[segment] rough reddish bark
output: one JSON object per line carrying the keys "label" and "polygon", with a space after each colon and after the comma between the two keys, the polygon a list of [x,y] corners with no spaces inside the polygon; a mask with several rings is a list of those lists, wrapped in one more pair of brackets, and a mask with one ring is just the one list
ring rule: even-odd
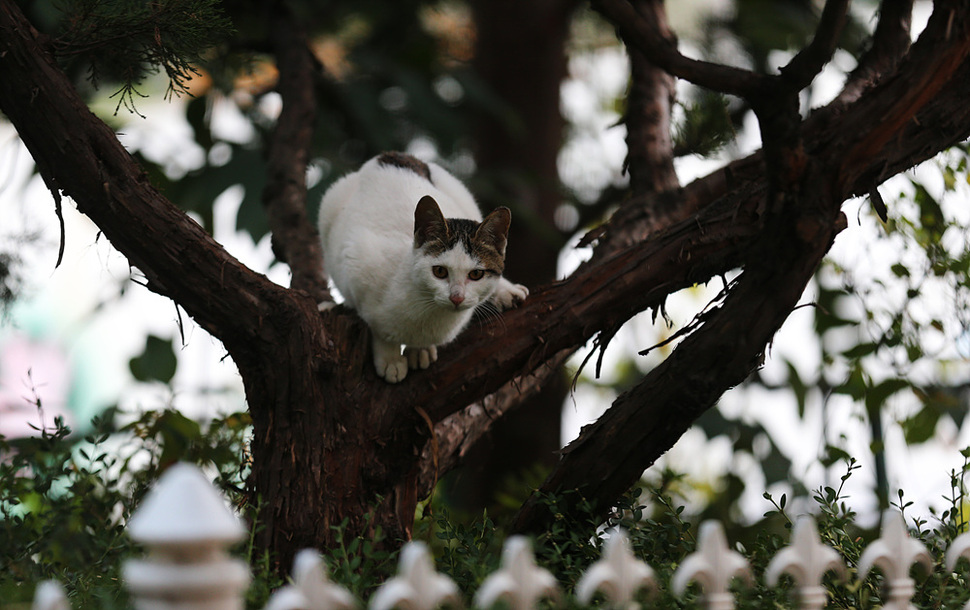
{"label": "rough reddish bark", "polygon": [[[766,151],[673,192],[689,215],[647,240],[621,246],[635,222],[638,204],[633,201],[602,230],[593,259],[563,281],[537,287],[523,307],[507,313],[500,322],[472,328],[445,350],[433,370],[412,374],[399,386],[385,384],[374,375],[367,355],[367,332],[358,318],[339,308],[322,315],[306,291],[282,288],[243,266],[157,191],[107,127],[90,112],[14,4],[0,1],[0,107],[17,129],[51,190],[69,197],[144,274],[150,289],[173,299],[226,346],[241,371],[254,424],[255,491],[263,500],[261,541],[285,566],[297,548],[328,545],[333,525],[348,517],[352,530],[363,528],[379,494],[386,498],[373,521],[394,536],[406,536],[429,432],[424,416],[439,425],[461,411],[468,428],[491,414],[468,413],[464,408],[502,389],[494,400],[506,407],[519,399],[514,383],[599,334],[608,335],[635,313],[659,305],[669,293],[734,268],[745,268],[737,284],[669,359],[618,400],[609,413],[568,448],[543,490],[580,489],[604,507],[675,441],[693,420],[756,365],[775,329],[784,321],[840,226],[842,201],[966,138],[970,132],[970,9],[964,1],[939,1],[925,33],[893,69],[855,99],[800,121],[792,94],[824,60],[837,25],[839,3],[828,3],[818,39],[784,77],[767,78],[677,57],[669,47],[644,39],[635,14],[624,37],[643,48],[652,62],[681,77],[729,87],[753,98],[762,120]],[[546,517],[529,503],[516,524],[523,529],[540,528]],[[611,0],[600,3],[617,9],[619,19],[626,3]]]}

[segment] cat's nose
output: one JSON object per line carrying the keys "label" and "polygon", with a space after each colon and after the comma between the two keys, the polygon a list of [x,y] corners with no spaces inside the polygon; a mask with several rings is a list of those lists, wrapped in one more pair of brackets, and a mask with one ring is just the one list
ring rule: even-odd
{"label": "cat's nose", "polygon": [[449,298],[452,303],[457,307],[463,303],[464,299],[463,295],[457,294],[451,294]]}

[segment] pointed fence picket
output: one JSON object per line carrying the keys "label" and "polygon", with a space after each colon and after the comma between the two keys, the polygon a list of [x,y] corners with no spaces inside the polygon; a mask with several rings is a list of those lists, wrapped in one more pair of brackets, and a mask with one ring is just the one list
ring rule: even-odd
{"label": "pointed fence picket", "polygon": [[[132,517],[128,527],[131,536],[148,550],[145,558],[126,562],[123,573],[136,610],[242,610],[250,575],[244,562],[230,558],[225,549],[245,535],[245,529],[197,467],[180,463],[167,471]],[[729,547],[720,522],[708,521],[700,524],[697,551],[685,558],[672,577],[671,590],[681,597],[693,581],[701,585],[701,606],[708,610],[729,610],[736,607],[731,585],[738,580],[751,585],[754,577],[745,558]],[[828,599],[821,580],[830,570],[843,579],[848,574],[839,554],[821,542],[813,518],[805,516],[796,521],[790,545],[776,554],[765,571],[765,583],[773,587],[785,573],[795,581],[794,592],[803,610],[820,610]],[[462,596],[453,580],[435,570],[429,549],[421,542],[410,542],[402,549],[397,576],[386,581],[371,597],[367,610],[433,610],[441,606],[460,607]],[[607,607],[619,610],[638,610],[638,595],[643,588],[652,591],[659,587],[653,569],[634,555],[624,532],[615,530],[606,542],[602,559],[594,563],[576,585],[577,601],[589,605],[600,592]],[[563,596],[552,574],[536,564],[529,540],[512,536],[505,543],[501,568],[486,579],[474,597],[474,606],[487,609],[501,601],[514,610],[532,610],[545,598],[557,603]],[[886,610],[909,610],[916,586],[908,571],[917,562],[932,570],[932,560],[926,548],[909,535],[900,512],[886,511],[880,537],[865,549],[858,565],[858,578],[864,580],[872,569],[881,569],[887,584]],[[345,589],[329,580],[322,557],[315,551],[306,550],[295,557],[291,583],[274,592],[263,610],[347,610],[364,607]],[[71,608],[60,584],[50,581],[39,584],[31,610],[67,610]],[[970,532],[956,538],[946,553],[946,570],[956,572],[960,558],[970,558]]]}

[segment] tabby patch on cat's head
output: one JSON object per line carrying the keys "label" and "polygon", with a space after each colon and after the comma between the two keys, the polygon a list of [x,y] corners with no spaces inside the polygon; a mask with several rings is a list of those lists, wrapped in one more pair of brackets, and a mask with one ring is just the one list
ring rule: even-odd
{"label": "tabby patch on cat's head", "polygon": [[438,256],[460,245],[470,255],[478,259],[484,270],[491,274],[500,275],[504,269],[504,257],[510,220],[510,211],[503,207],[494,210],[480,223],[466,219],[446,219],[441,212],[435,200],[429,196],[423,196],[415,208],[414,248],[422,248],[427,256]]}

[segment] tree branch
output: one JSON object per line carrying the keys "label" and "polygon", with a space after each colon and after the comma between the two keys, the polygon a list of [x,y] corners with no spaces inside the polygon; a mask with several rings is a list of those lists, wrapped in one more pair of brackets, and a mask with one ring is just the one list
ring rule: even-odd
{"label": "tree branch", "polygon": [[[821,238],[803,244],[809,250],[778,265],[762,265],[759,271],[746,271],[720,307],[711,312],[701,327],[685,338],[669,357],[649,373],[637,386],[621,395],[595,423],[584,428],[579,437],[564,449],[560,463],[540,489],[548,494],[564,490],[578,490],[600,513],[609,508],[611,503],[639,479],[645,469],[672,445],[702,413],[715,404],[725,390],[741,382],[760,363],[763,350],[793,308],[831,242],[823,234],[839,229],[833,216],[827,226],[820,227]],[[519,511],[510,528],[516,532],[536,532],[547,524],[551,516],[535,494]]]}
{"label": "tree branch", "polygon": [[[630,175],[630,188],[635,196],[672,190],[680,186],[673,164],[673,145],[670,131],[672,122],[671,108],[676,94],[674,77],[657,67],[636,47],[628,44],[631,66],[631,81],[624,121],[627,127],[627,169]],[[661,0],[636,0],[635,8],[652,27],[674,45],[675,39],[667,26],[664,5]]]}
{"label": "tree branch", "polygon": [[861,58],[856,68],[852,71],[833,105],[844,105],[855,101],[867,89],[871,87],[884,75],[891,73],[910,47],[911,39],[910,29],[911,27],[913,0],[883,0],[880,6],[878,23],[874,32],[869,50]]}
{"label": "tree branch", "polygon": [[849,0],[827,0],[812,42],[798,53],[781,71],[782,79],[791,90],[800,91],[809,85],[815,77],[831,59],[846,21]]}
{"label": "tree branch", "polygon": [[574,349],[564,349],[542,364],[532,373],[524,377],[513,379],[494,393],[445,418],[434,427],[435,440],[426,444],[421,456],[418,477],[418,497],[426,497],[431,493],[438,478],[461,464],[466,452],[491,430],[491,426],[494,421],[514,409],[541,389],[550,376],[562,373],[561,365],[574,353]]}
{"label": "tree branch", "polygon": [[314,90],[314,61],[307,44],[306,33],[283,2],[277,2],[274,6],[272,34],[275,45],[279,78],[278,88],[283,102],[282,112],[269,140],[267,151],[268,178],[263,197],[272,234],[273,249],[279,259],[286,261],[292,272],[291,288],[307,291],[317,302],[332,301],[323,265],[322,247],[316,230],[307,215],[306,171],[316,109]]}
{"label": "tree branch", "polygon": [[275,311],[268,303],[282,300],[285,291],[235,260],[196,223],[153,189],[143,171],[120,144],[112,130],[90,112],[70,82],[41,43],[42,39],[13,2],[2,2],[0,10],[0,108],[17,129],[49,187],[71,197],[81,212],[89,216],[131,263],[145,274],[149,289],[174,299],[209,332],[222,339],[236,337],[241,345],[253,340],[261,319]]}
{"label": "tree branch", "polygon": [[643,18],[628,0],[595,0],[594,7],[618,28],[624,40],[640,49],[650,61],[674,76],[713,90],[738,96],[747,99],[757,96],[772,79],[747,70],[689,58],[679,53],[674,42],[664,37],[663,32],[658,29],[657,24]]}
{"label": "tree branch", "polygon": [[[745,158],[734,161],[704,177],[698,179],[676,192],[635,197],[619,209],[608,222],[592,230],[581,240],[580,246],[598,242],[594,257],[605,256],[647,237],[650,233],[642,230],[652,214],[663,215],[671,224],[684,220],[720,197],[729,196],[742,200],[764,196],[763,152],[759,150]],[[844,94],[825,107],[812,113],[804,124],[806,154],[828,154],[846,145],[844,139],[858,130],[860,125],[873,134],[881,131],[881,119],[899,97],[921,93],[912,83],[926,79],[922,64],[937,52],[935,45],[946,46],[945,29],[942,17],[935,28],[926,32],[924,45],[934,45],[922,53],[924,58],[903,71],[889,83],[880,83],[887,91],[870,97],[865,103],[854,104],[863,90],[862,83],[848,84]],[[930,157],[938,151],[965,139],[964,105],[957,103],[965,88],[965,77],[953,77],[942,94],[934,98],[906,124],[906,135],[897,135],[891,149],[877,155],[881,162],[863,164],[869,173],[879,175],[877,183]],[[902,51],[890,51],[901,43],[902,30],[908,47],[909,0],[885,0],[871,51],[864,62],[895,68]],[[871,177],[855,181],[850,195],[865,195],[872,183]],[[869,93],[874,83],[864,83],[864,90]],[[948,134],[944,144],[940,143],[940,134]],[[934,129],[925,129],[929,124],[940,125]],[[961,112],[954,113],[946,108],[958,108]],[[832,145],[839,138],[843,144]]]}
{"label": "tree branch", "polygon": [[[879,128],[866,133],[845,150],[839,174],[839,187],[856,193],[855,187],[847,187],[860,182],[871,159],[880,156],[890,143],[912,127],[911,123],[924,108],[935,107],[941,98],[951,98],[953,91],[962,88],[968,71],[967,57],[970,52],[970,6],[961,0],[942,0],[937,2],[926,27],[891,79],[876,86],[868,97],[873,103],[866,105],[866,111],[879,118]],[[841,120],[867,120],[857,111],[863,104],[857,104],[847,111]],[[864,192],[875,182],[869,181]],[[954,136],[964,132],[958,129]],[[920,131],[924,131],[926,126],[922,125]]]}
{"label": "tree branch", "polygon": [[[836,233],[845,226],[838,209],[849,193],[844,171],[847,162],[857,169],[851,174],[860,180],[873,161],[856,153],[863,147],[876,156],[889,154],[886,137],[874,138],[861,122],[864,116],[872,117],[870,104],[859,103],[843,121],[856,129],[848,139],[858,143],[854,148],[829,141],[829,155],[822,149],[807,157],[779,182],[783,204],[777,215],[768,210],[772,225],[751,251],[752,257],[736,288],[729,293],[721,307],[708,315],[700,329],[686,338],[674,353],[632,390],[621,396],[600,420],[585,430],[565,451],[560,464],[541,488],[550,494],[565,489],[577,490],[601,510],[638,479],[643,471],[668,449],[703,411],[711,407],[725,389],[741,382],[758,363],[761,353],[794,306]],[[930,74],[922,82],[942,97],[941,79],[950,80],[947,90],[960,89],[949,96],[948,108],[959,107],[959,96],[967,94],[970,60],[966,59],[970,36],[967,7],[958,13],[953,4],[938,7],[921,41],[926,40],[904,71],[914,73],[907,76]],[[911,119],[921,110],[927,120],[919,131],[933,131],[930,121],[938,125],[950,121],[939,97],[921,98],[924,103],[898,96],[892,88],[882,88],[880,98],[859,100],[877,105],[888,103],[889,116],[908,113]],[[535,531],[549,522],[550,514],[534,496],[525,504],[513,523],[512,531]],[[963,112],[958,132],[965,138],[970,131],[970,113]],[[955,57],[963,61],[960,71],[951,70]],[[897,83],[910,83],[906,74],[898,74]],[[948,138],[937,139],[937,147],[945,146]],[[771,255],[773,264],[763,262]],[[890,123],[890,137],[896,124]],[[850,150],[844,159],[839,153]],[[964,25],[953,29],[954,22]]]}

